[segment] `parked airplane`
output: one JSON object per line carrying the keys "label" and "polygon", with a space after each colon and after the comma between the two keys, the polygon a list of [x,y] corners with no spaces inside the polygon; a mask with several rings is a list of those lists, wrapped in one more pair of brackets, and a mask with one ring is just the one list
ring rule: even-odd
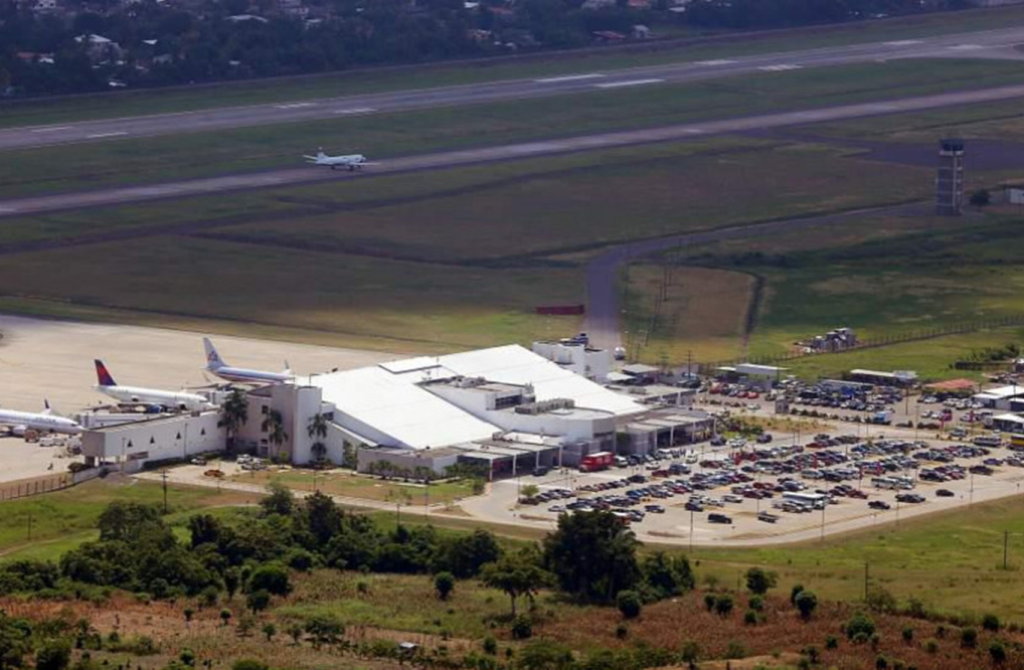
{"label": "parked airplane", "polygon": [[245,383],[279,383],[291,380],[294,376],[285,361],[285,370],[279,373],[242,368],[228,366],[222,359],[209,338],[204,337],[203,342],[206,354],[207,364],[206,370],[226,380]]}
{"label": "parked airplane", "polygon": [[175,392],[117,385],[101,360],[95,360],[98,383],[95,389],[115,399],[124,404],[136,404],[188,411],[210,409],[215,407],[208,399],[201,395],[184,392]]}
{"label": "parked airplane", "polygon": [[315,156],[304,155],[303,157],[311,164],[321,166],[329,167],[333,170],[339,167],[345,168],[346,167],[351,171],[358,169],[365,165],[373,165],[374,163],[368,162],[366,156],[360,154],[329,156],[324,152],[322,148],[318,148],[318,154]]}
{"label": "parked airplane", "polygon": [[74,420],[54,414],[49,405],[48,401],[44,401],[45,409],[42,413],[34,413],[0,409],[0,426],[7,426],[13,435],[24,435],[27,430],[68,434],[76,434],[82,432],[82,427]]}

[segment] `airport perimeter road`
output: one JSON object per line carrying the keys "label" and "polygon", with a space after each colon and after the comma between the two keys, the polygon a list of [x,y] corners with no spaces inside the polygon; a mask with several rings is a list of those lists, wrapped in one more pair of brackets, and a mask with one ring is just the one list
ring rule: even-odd
{"label": "airport perimeter road", "polygon": [[921,38],[822,48],[809,50],[667,64],[601,72],[589,71],[560,76],[313,100],[43,126],[34,126],[0,130],[0,151],[74,143],[127,139],[190,132],[222,130],[262,125],[461,105],[619,89],[631,90],[648,85],[692,82],[744,74],[766,74],[809,68],[909,58],[954,58],[959,57],[1024,58],[1014,47],[1024,41],[1024,26],[1003,29]]}
{"label": "airport perimeter road", "polygon": [[[283,170],[225,176],[170,183],[63,194],[0,201],[0,218],[165,199],[205,195],[231,191],[303,184],[352,177],[364,178],[432,169],[445,169],[499,161],[531,159],[537,157],[663,142],[677,141],[722,134],[924,110],[964,104],[972,104],[1024,97],[1024,84],[1004,87],[737,118],[656,128],[591,135],[391,159],[360,172],[336,171],[312,166]],[[35,247],[28,243],[17,248],[20,252]],[[37,245],[44,248],[52,243],[44,240]]]}

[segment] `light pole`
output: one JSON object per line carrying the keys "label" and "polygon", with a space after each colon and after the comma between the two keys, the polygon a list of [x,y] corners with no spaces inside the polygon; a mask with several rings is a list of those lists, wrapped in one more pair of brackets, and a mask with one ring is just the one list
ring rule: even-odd
{"label": "light pole", "polygon": [[694,511],[691,507],[690,512],[690,523],[689,546],[689,552],[692,556],[693,550],[694,521]]}

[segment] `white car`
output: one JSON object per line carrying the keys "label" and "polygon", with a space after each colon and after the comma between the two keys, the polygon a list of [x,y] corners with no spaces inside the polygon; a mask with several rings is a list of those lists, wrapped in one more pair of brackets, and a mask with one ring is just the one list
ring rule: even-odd
{"label": "white car", "polygon": [[743,503],[743,498],[737,495],[731,494],[727,494],[722,496],[722,501],[730,503]]}

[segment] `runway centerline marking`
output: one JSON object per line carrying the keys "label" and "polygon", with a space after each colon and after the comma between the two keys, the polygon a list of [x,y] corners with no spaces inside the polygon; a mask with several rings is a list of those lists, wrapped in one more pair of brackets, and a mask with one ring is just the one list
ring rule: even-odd
{"label": "runway centerline marking", "polygon": [[595,73],[588,74],[572,75],[544,78],[533,80],[537,83],[545,84],[556,83],[579,81],[605,77],[605,74]]}
{"label": "runway centerline marking", "polygon": [[960,51],[969,51],[985,49],[986,47],[982,45],[974,44],[961,44],[957,45],[948,47],[949,50]]}
{"label": "runway centerline marking", "polygon": [[40,128],[32,130],[31,132],[36,133],[44,133],[60,131],[67,130],[71,129],[71,126],[57,126],[59,127],[54,127]]}
{"label": "runway centerline marking", "polygon": [[731,64],[736,62],[734,60],[722,59],[715,59],[711,60],[699,61],[695,62],[696,65],[707,66],[719,66]]}
{"label": "runway centerline marking", "polygon": [[366,108],[355,108],[334,110],[333,113],[336,114],[347,115],[362,114],[371,113],[377,110],[374,108],[364,107]]}
{"label": "runway centerline marking", "polygon": [[923,40],[907,39],[909,40],[900,40],[884,42],[884,46],[894,46],[898,47],[903,46],[909,46],[923,43]]}
{"label": "runway centerline marking", "polygon": [[665,81],[664,79],[656,78],[650,78],[648,79],[630,80],[624,81],[595,84],[595,87],[604,89],[634,86],[661,83]]}
{"label": "runway centerline marking", "polygon": [[282,105],[276,105],[276,109],[293,109],[309,107],[316,105],[312,102],[301,102],[299,103],[284,104]]}
{"label": "runway centerline marking", "polygon": [[128,132],[124,131],[116,131],[114,132],[101,133],[91,134],[86,136],[87,139],[97,139],[128,135]]}
{"label": "runway centerline marking", "polygon": [[777,65],[772,65],[759,67],[758,69],[762,71],[771,72],[778,72],[789,71],[793,70],[802,69],[802,66],[793,64],[781,64]]}

